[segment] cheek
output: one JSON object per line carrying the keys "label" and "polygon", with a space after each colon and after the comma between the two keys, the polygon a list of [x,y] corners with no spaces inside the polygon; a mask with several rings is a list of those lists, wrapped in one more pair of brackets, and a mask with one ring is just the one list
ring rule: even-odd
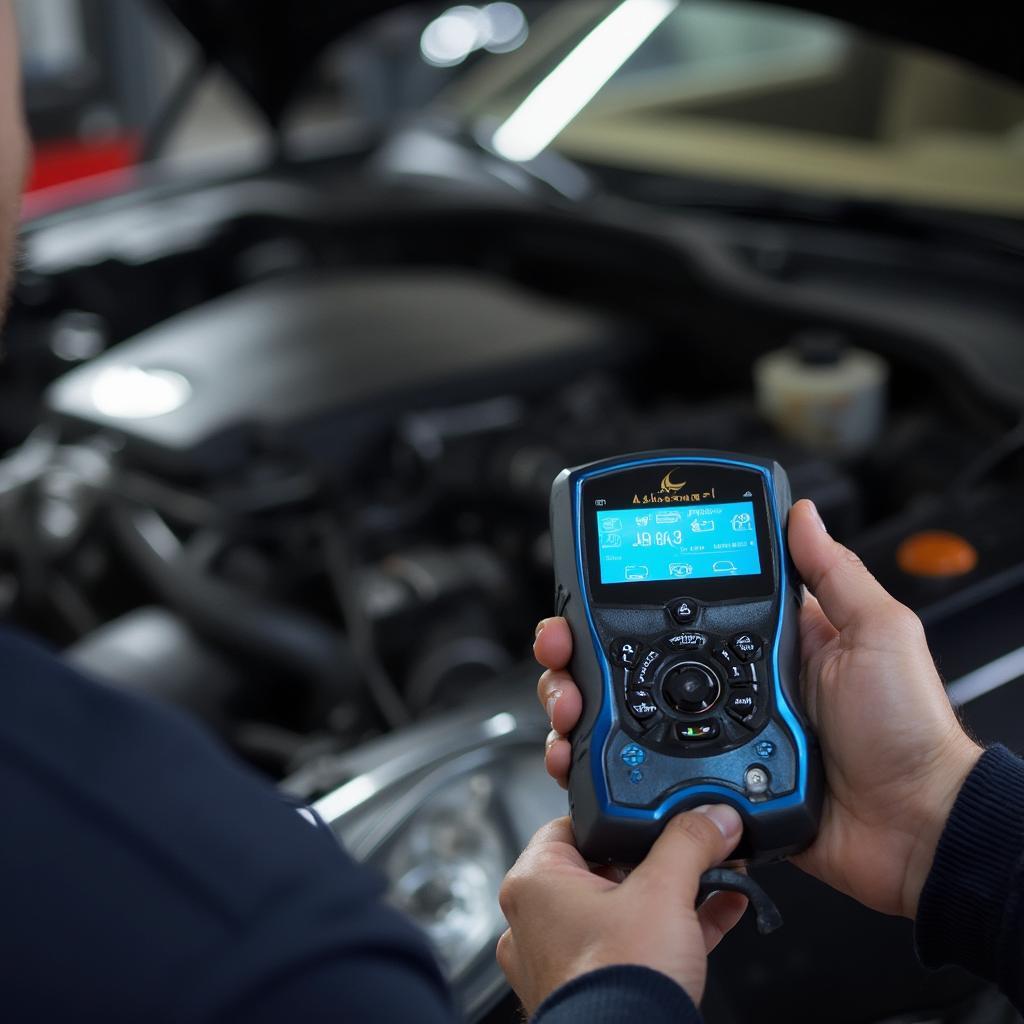
{"label": "cheek", "polygon": [[22,107],[19,69],[12,8],[8,0],[0,0],[0,320],[2,318],[7,292],[16,218],[20,195],[23,185],[28,146]]}
{"label": "cheek", "polygon": [[24,118],[16,30],[11,5],[5,0],[0,0],[0,171],[5,185],[13,178],[20,189],[27,150],[27,140]]}
{"label": "cheek", "polygon": [[15,101],[11,103],[4,102],[0,109],[0,259],[6,258],[9,251],[10,240],[13,235],[21,194],[24,187],[30,149],[27,132],[19,102]]}
{"label": "cheek", "polygon": [[18,119],[10,127],[0,124],[0,332],[3,324],[11,281],[18,213],[23,182],[27,144]]}
{"label": "cheek", "polygon": [[27,136],[20,113],[16,111],[9,116],[0,119],[0,191],[0,203],[7,205],[15,203],[24,186],[29,148]]}
{"label": "cheek", "polygon": [[14,231],[21,194],[24,187],[27,157],[29,150],[27,136],[19,114],[0,123],[0,248],[0,259],[7,256],[9,243]]}

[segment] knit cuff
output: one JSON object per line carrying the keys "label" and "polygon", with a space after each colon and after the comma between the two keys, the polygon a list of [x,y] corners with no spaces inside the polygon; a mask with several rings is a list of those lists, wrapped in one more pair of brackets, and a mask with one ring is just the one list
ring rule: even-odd
{"label": "knit cuff", "polygon": [[933,864],[920,896],[915,933],[918,954],[927,967],[957,964],[998,983],[1002,980],[1001,962],[1012,941],[1006,932],[1019,915],[1020,885],[1024,854],[1024,762],[1001,745],[986,750],[964,782],[938,844]]}
{"label": "knit cuff", "polygon": [[585,1021],[589,1024],[621,1024],[625,1021],[641,1021],[650,1024],[701,1024],[700,1015],[686,991],[666,975],[648,967],[636,965],[621,965],[602,968],[576,978],[559,988],[543,1002],[532,1019],[532,1024],[567,1024]]}

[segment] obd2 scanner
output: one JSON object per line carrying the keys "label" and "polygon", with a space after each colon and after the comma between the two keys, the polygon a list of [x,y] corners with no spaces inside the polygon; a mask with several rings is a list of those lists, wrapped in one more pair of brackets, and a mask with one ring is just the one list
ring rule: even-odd
{"label": "obd2 scanner", "polygon": [[[747,456],[696,450],[673,450],[622,456],[563,471],[553,484],[551,514],[557,613],[566,616],[575,639],[571,670],[583,696],[583,714],[573,734],[568,791],[578,849],[591,862],[635,863],[642,859],[667,821],[676,813],[705,803],[726,802],[738,809],[745,829],[734,859],[753,863],[777,859],[806,847],[816,835],[824,786],[816,741],[801,709],[798,685],[800,583],[789,560],[784,535],[791,499],[787,475],[777,463]],[[733,887],[751,896],[762,932],[782,923],[771,903],[747,877],[719,868],[702,879],[702,891]]]}

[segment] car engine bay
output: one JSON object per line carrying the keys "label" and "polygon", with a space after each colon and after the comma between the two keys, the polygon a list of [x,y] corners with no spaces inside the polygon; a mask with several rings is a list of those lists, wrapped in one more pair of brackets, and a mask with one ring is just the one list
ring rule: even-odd
{"label": "car engine bay", "polygon": [[[446,195],[417,188],[360,184],[325,200],[322,183],[268,178],[126,204],[115,201],[29,226],[12,309],[0,406],[0,616],[40,635],[98,679],[181,706],[213,728],[246,761],[307,799],[321,798],[350,774],[323,766],[372,742],[401,744],[402,730],[489,700],[497,711],[533,687],[529,659],[534,623],[552,607],[547,496],[561,468],[632,450],[697,446],[771,456],[786,465],[796,497],[813,497],[830,529],[928,623],[967,622],[972,610],[995,600],[1020,611],[1024,564],[1020,419],[1024,405],[1024,349],[1006,343],[1024,321],[1015,270],[999,251],[946,256],[927,238],[849,239],[840,258],[833,228],[648,212],[622,202],[585,215],[560,203]],[[852,456],[797,441],[765,418],[755,395],[752,367],[766,353],[812,338],[872,352],[885,362],[888,394],[881,432]],[[906,537],[931,529],[966,539],[976,558],[963,573],[908,572],[898,552]],[[1009,626],[978,659],[1020,646]],[[971,672],[979,662],[951,653],[949,673]]]}

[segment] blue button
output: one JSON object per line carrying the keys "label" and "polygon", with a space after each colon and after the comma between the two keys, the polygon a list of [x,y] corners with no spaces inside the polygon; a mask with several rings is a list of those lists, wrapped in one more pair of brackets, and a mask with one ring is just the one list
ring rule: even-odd
{"label": "blue button", "polygon": [[630,782],[634,784],[638,784],[643,781],[644,776],[642,771],[638,768],[634,768],[630,774]]}
{"label": "blue button", "polygon": [[644,762],[646,758],[646,751],[636,744],[628,744],[621,752],[620,756],[623,762],[627,765],[635,768]]}
{"label": "blue button", "polygon": [[758,756],[762,758],[769,758],[773,756],[775,752],[775,744],[769,740],[763,740],[756,743],[755,750]]}

